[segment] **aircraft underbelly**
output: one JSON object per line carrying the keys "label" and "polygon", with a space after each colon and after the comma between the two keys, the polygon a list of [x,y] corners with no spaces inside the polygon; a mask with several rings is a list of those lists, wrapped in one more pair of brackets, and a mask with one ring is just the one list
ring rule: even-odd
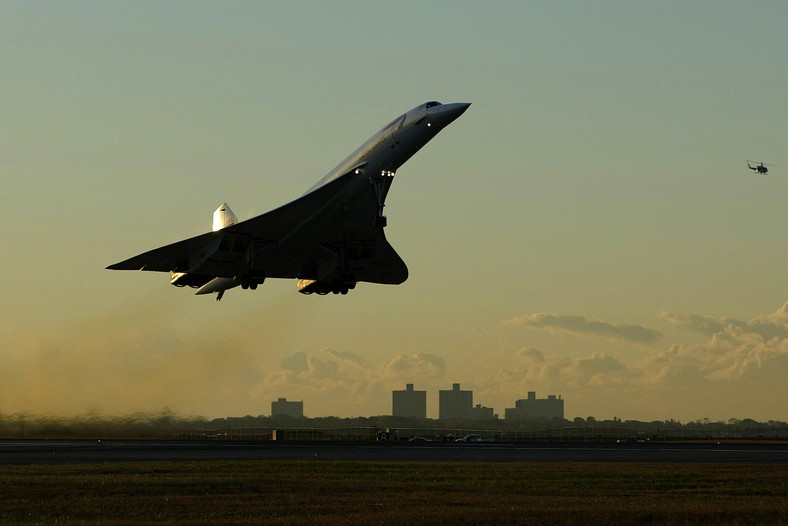
{"label": "aircraft underbelly", "polygon": [[401,259],[387,242],[382,228],[375,226],[376,202],[368,177],[359,175],[344,191],[312,217],[279,241],[258,252],[254,257],[255,266],[263,269],[267,277],[325,280],[339,280],[350,276],[353,280],[380,283],[400,283],[407,278],[407,269]]}

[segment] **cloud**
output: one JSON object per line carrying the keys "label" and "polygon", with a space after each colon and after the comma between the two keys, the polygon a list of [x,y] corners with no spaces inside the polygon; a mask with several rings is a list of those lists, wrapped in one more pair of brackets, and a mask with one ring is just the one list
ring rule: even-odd
{"label": "cloud", "polygon": [[697,344],[674,344],[661,351],[624,360],[607,353],[597,353],[576,357],[550,355],[530,346],[517,351],[515,365],[479,382],[484,394],[507,393],[506,399],[518,399],[528,390],[563,394],[569,412],[583,406],[580,414],[598,414],[597,406],[618,407],[617,411],[639,418],[646,418],[647,411],[656,412],[656,418],[674,418],[682,414],[697,418],[708,416],[710,411],[717,411],[720,418],[739,416],[773,419],[786,419],[784,400],[788,394],[784,380],[788,374],[788,303],[775,312],[744,322],[727,317],[687,316],[663,313],[662,317],[677,324],[706,334],[708,338]]}
{"label": "cloud", "polygon": [[674,323],[710,335],[710,340],[696,345],[674,345],[668,351],[657,356],[648,365],[656,371],[656,378],[673,378],[690,376],[698,380],[713,381],[732,381],[751,380],[757,382],[788,374],[788,303],[771,315],[760,316],[746,323],[727,317],[717,318],[695,315],[684,317],[669,313],[662,313],[663,317]]}
{"label": "cloud", "polygon": [[573,360],[562,371],[565,377],[569,378],[571,383],[578,383],[590,385],[605,385],[612,382],[621,382],[620,374],[627,372],[627,368],[616,357],[601,353],[593,353],[592,355]]}
{"label": "cloud", "polygon": [[308,370],[308,357],[306,353],[302,351],[299,351],[287,357],[280,362],[280,366],[283,370],[290,371],[297,373],[302,373]]}
{"label": "cloud", "polygon": [[399,381],[428,380],[440,379],[444,377],[447,369],[445,362],[440,356],[430,353],[418,352],[412,355],[408,355],[403,353],[398,354],[390,361],[382,366],[379,373],[384,377],[393,380]]}
{"label": "cloud", "polygon": [[281,361],[281,370],[268,377],[267,382],[272,385],[295,385],[318,384],[329,382],[337,383],[347,381],[351,376],[350,371],[340,363],[333,360],[324,360],[301,351],[292,354]]}
{"label": "cloud", "polygon": [[369,368],[368,362],[363,358],[351,352],[345,351],[339,351],[331,349],[323,349],[324,352],[338,359],[343,362],[351,365],[359,369],[365,369]]}
{"label": "cloud", "polygon": [[617,325],[601,321],[587,321],[583,316],[562,315],[547,313],[536,313],[503,321],[504,325],[545,329],[554,333],[564,332],[579,335],[591,335],[609,339],[641,344],[654,344],[663,337],[660,332],[637,325]]}
{"label": "cloud", "polygon": [[660,317],[678,326],[704,334],[710,335],[720,331],[724,328],[724,325],[714,318],[707,316],[692,315],[684,317],[668,312],[662,312]]}
{"label": "cloud", "polygon": [[532,347],[528,347],[522,349],[517,352],[517,357],[523,361],[530,363],[540,363],[545,361],[544,353],[540,350]]}
{"label": "cloud", "polygon": [[771,314],[757,317],[747,322],[742,321],[729,317],[722,317],[718,319],[710,316],[691,315],[683,316],[669,312],[664,312],[660,314],[662,318],[678,326],[704,334],[711,335],[718,333],[729,333],[736,332],[757,334],[767,341],[775,338],[780,339],[788,339],[788,301],[783,306]]}
{"label": "cloud", "polygon": [[[307,412],[329,413],[337,408],[357,414],[367,414],[363,408],[372,403],[379,408],[389,407],[392,389],[413,382],[427,383],[443,377],[446,371],[446,365],[442,357],[434,354],[419,352],[412,354],[399,353],[388,361],[383,361],[376,365],[371,364],[365,359],[351,352],[332,349],[321,349],[319,357],[300,350],[291,354],[281,361],[279,370],[267,375],[260,391],[293,393],[298,398],[309,402]],[[382,414],[388,411],[378,409]]]}
{"label": "cloud", "polygon": [[601,353],[594,353],[588,356],[570,358],[556,357],[546,358],[542,352],[536,349],[530,348],[518,351],[517,356],[523,365],[512,370],[503,371],[506,383],[513,382],[551,390],[561,389],[569,387],[574,388],[590,385],[603,385],[607,383],[621,383],[621,379],[616,375],[625,375],[627,367],[615,357]]}

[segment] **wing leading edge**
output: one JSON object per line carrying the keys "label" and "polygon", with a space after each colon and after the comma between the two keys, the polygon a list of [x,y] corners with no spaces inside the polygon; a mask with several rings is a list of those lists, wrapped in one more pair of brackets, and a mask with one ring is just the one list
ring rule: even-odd
{"label": "wing leading edge", "polygon": [[245,272],[257,273],[269,278],[338,279],[342,273],[352,274],[356,281],[387,284],[399,284],[407,280],[407,266],[386,239],[382,229],[373,226],[374,202],[369,185],[359,187],[352,184],[359,174],[353,170],[279,208],[215,232],[210,232],[157,248],[107,267],[112,270],[134,270],[199,274],[227,278],[239,278]]}

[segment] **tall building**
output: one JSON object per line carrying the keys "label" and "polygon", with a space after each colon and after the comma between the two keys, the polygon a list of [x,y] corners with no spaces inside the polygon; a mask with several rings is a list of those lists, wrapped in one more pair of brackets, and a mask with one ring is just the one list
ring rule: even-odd
{"label": "tall building", "polygon": [[460,390],[460,384],[455,382],[451,390],[439,390],[439,419],[472,418],[473,396],[473,391]]}
{"label": "tall building", "polygon": [[286,398],[280,398],[276,401],[272,401],[271,406],[271,416],[286,415],[295,418],[303,418],[303,401],[287,401]]}
{"label": "tall building", "polygon": [[426,419],[426,391],[415,391],[412,384],[406,384],[406,390],[396,390],[392,392],[392,415],[396,417],[409,417],[413,418]]}
{"label": "tall building", "polygon": [[550,395],[545,399],[536,399],[536,392],[528,392],[528,398],[515,401],[515,408],[505,408],[505,416],[506,420],[513,419],[537,418],[546,419],[564,419],[564,401],[560,396]]}

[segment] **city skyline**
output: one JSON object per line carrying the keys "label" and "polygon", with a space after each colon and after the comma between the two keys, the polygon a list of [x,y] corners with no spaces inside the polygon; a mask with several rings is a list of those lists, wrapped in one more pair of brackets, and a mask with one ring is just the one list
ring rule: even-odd
{"label": "city skyline", "polygon": [[[390,404],[390,392],[410,382],[431,393],[457,382],[489,407],[505,408],[529,391],[563,394],[567,418],[788,420],[788,275],[788,230],[785,96],[788,4],[758,2],[745,4],[586,2],[400,3],[399,8],[363,2],[110,3],[14,2],[3,6],[0,179],[3,184],[4,263],[0,282],[0,415],[71,416],[162,411],[211,417],[257,413],[283,393],[298,393],[314,417],[371,415]],[[215,207],[226,202],[242,221],[298,197],[362,142],[401,112],[430,100],[472,102],[466,113],[399,169],[386,201],[386,236],[409,268],[408,280],[399,286],[362,284],[343,297],[299,296],[296,283],[275,280],[216,302],[170,286],[166,276],[104,270],[126,256],[210,230]],[[747,159],[776,165],[764,176],[747,169]],[[428,397],[427,416],[438,416],[438,397]]]}

